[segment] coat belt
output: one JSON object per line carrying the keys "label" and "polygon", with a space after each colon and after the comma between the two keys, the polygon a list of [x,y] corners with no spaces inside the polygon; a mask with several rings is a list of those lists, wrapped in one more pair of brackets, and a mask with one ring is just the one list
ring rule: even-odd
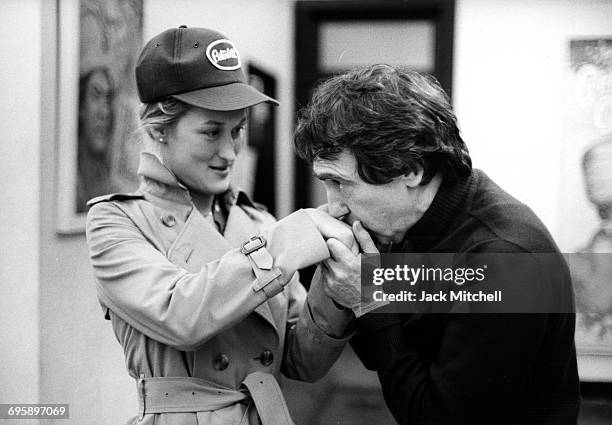
{"label": "coat belt", "polygon": [[178,413],[212,411],[222,409],[238,403],[252,400],[256,408],[263,425],[294,425],[278,383],[273,375],[263,372],[253,372],[246,377],[240,390],[231,389],[199,378],[189,377],[140,377],[137,382],[139,402],[139,409],[142,418],[145,414],[162,413]]}

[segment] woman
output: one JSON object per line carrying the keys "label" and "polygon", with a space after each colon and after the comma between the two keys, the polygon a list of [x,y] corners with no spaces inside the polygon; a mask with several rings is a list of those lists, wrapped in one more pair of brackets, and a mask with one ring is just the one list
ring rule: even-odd
{"label": "woman", "polygon": [[232,168],[243,139],[247,108],[262,102],[277,102],[246,84],[237,49],[225,36],[207,29],[182,27],[165,31],[147,43],[136,66],[137,88],[143,105],[140,116],[147,149],[142,153],[139,172],[143,182],[136,193],[108,195],[91,200],[87,226],[87,239],[97,283],[98,298],[124,351],[129,374],[137,380],[140,414],[132,423],[157,424],[292,424],[276,379],[280,372],[293,379],[314,380],[322,376],[334,362],[348,339],[345,329],[351,312],[337,308],[326,294],[320,279],[314,279],[308,298],[295,270],[321,261],[330,256],[324,239],[333,237],[351,245],[354,239],[348,227],[315,210],[298,211],[278,222],[229,185]]}

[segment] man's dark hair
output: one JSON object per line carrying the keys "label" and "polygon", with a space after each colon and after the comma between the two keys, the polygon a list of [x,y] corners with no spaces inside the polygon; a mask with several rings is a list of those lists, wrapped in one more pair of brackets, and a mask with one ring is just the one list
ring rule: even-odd
{"label": "man's dark hair", "polygon": [[294,142],[297,153],[301,158],[311,162],[316,159],[334,160],[345,148],[356,156],[358,174],[366,182],[373,184],[389,183],[393,178],[418,170],[418,166],[423,166],[424,172],[422,184],[427,184],[437,172],[452,180],[469,175],[471,168],[471,161],[467,148],[460,135],[448,97],[435,78],[403,67],[378,64],[353,70],[326,80],[316,88],[308,105],[300,111]]}

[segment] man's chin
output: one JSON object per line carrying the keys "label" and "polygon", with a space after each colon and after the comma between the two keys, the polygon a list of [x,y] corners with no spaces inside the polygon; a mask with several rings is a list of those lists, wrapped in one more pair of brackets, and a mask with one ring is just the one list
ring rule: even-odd
{"label": "man's chin", "polygon": [[388,252],[390,251],[392,246],[393,246],[393,241],[391,238],[387,237],[373,237],[374,242],[377,248],[381,253]]}
{"label": "man's chin", "polygon": [[394,244],[401,242],[401,238],[398,239],[398,236],[395,235],[381,234],[371,230],[364,226],[364,229],[366,229],[372,238],[376,246],[380,252],[389,252]]}

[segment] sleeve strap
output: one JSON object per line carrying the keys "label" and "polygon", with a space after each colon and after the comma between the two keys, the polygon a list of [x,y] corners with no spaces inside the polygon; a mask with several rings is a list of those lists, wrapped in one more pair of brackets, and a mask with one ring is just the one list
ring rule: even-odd
{"label": "sleeve strap", "polygon": [[241,252],[248,257],[253,271],[257,279],[252,288],[255,293],[261,290],[266,294],[267,298],[271,298],[283,290],[283,286],[277,278],[282,275],[280,269],[274,266],[274,259],[266,247],[266,239],[262,236],[254,236],[242,244]]}

